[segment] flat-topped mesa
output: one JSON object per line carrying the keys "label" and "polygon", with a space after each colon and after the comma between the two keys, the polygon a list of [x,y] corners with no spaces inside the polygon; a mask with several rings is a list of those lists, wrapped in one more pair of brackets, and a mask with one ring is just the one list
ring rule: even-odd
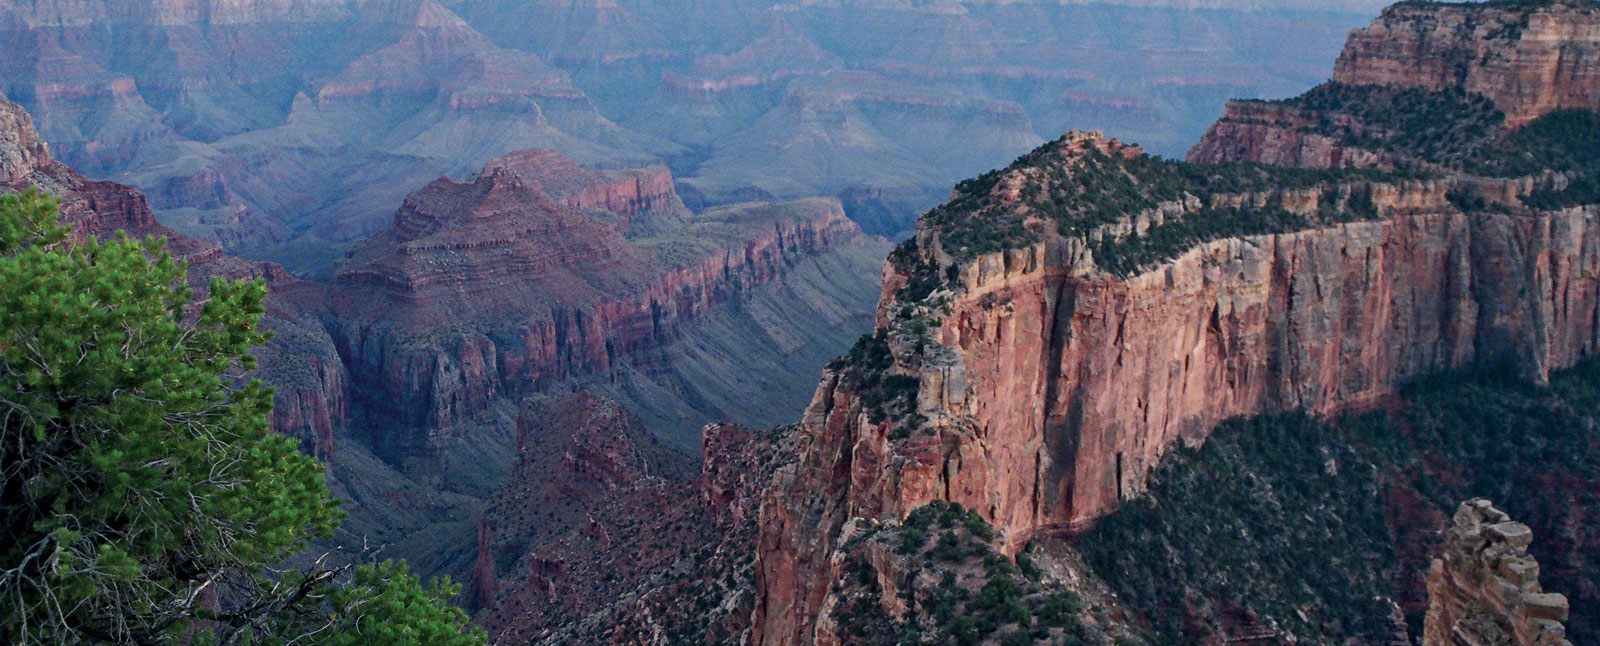
{"label": "flat-topped mesa", "polygon": [[1485,499],[1463,502],[1446,531],[1440,556],[1433,561],[1427,580],[1429,603],[1424,625],[1423,646],[1572,646],[1565,638],[1565,623],[1569,610],[1568,601],[1563,594],[1543,592],[1539,580],[1540,566],[1527,550],[1534,538],[1528,526],[1515,522]]}
{"label": "flat-topped mesa", "polygon": [[1488,97],[1506,115],[1507,123],[1514,128],[1558,109],[1600,109],[1600,4],[1589,0],[1560,0],[1549,2],[1498,2],[1443,4],[1428,2],[1403,2],[1390,7],[1370,26],[1352,33],[1334,68],[1333,81],[1349,85],[1403,86],[1435,91],[1458,88]]}
{"label": "flat-topped mesa", "polygon": [[689,216],[673,192],[666,169],[593,172],[549,152],[525,151],[494,160],[472,181],[437,180],[407,197],[391,228],[354,247],[334,281],[342,295],[329,323],[361,392],[404,394],[382,407],[396,431],[374,443],[401,452],[428,450],[434,433],[482,409],[501,391],[531,392],[570,377],[604,373],[623,362],[644,363],[682,327],[736,293],[778,277],[799,258],[822,254],[861,235],[833,199],[736,205]]}

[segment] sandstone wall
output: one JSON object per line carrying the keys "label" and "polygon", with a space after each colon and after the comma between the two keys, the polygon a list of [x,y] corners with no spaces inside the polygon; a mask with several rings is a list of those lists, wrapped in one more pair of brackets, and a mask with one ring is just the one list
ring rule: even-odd
{"label": "sandstone wall", "polygon": [[[920,368],[919,408],[935,430],[896,440],[887,426],[867,423],[859,397],[837,375],[825,379],[804,422],[806,449],[787,484],[774,489],[763,509],[762,583],[755,626],[765,644],[828,643],[829,635],[813,634],[837,571],[830,559],[853,517],[899,517],[932,500],[958,501],[992,520],[1012,550],[1040,532],[1070,532],[1109,512],[1143,489],[1145,476],[1177,441],[1199,443],[1216,423],[1228,417],[1299,408],[1326,413],[1381,398],[1405,379],[1444,367],[1502,363],[1536,380],[1597,350],[1600,339],[1600,210],[1590,206],[1550,213],[1462,214],[1445,200],[1448,182],[1405,192],[1376,190],[1373,200],[1393,217],[1295,233],[1224,240],[1204,245],[1153,271],[1121,281],[1084,269],[1081,250],[1059,242],[991,256],[963,268],[964,285],[937,333],[940,347],[928,352]],[[890,272],[886,293],[905,281]]]}
{"label": "sandstone wall", "polygon": [[[1311,131],[1319,123],[1315,117],[1283,105],[1253,101],[1231,101],[1226,104],[1224,114],[1188,153],[1188,161],[1199,163],[1220,163],[1245,160],[1277,165],[1310,168],[1364,168],[1380,166],[1383,161],[1381,156],[1371,151],[1346,145],[1337,139]],[[1353,124],[1354,120],[1346,118],[1346,124]]]}
{"label": "sandstone wall", "polygon": [[1559,108],[1600,108],[1600,8],[1586,2],[1560,2],[1539,8],[1462,5],[1441,7],[1427,4],[1390,7],[1371,27],[1353,32],[1335,67],[1333,80],[1353,85],[1401,85],[1436,90],[1458,86],[1490,97],[1507,116],[1508,124],[1519,125]]}

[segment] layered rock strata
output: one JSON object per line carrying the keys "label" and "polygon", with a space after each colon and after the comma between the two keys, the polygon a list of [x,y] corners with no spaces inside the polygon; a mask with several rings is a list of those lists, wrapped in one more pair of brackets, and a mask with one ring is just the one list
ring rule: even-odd
{"label": "layered rock strata", "polygon": [[1476,646],[1501,645],[1528,646],[1572,646],[1564,637],[1569,603],[1563,594],[1543,592],[1539,582],[1539,564],[1526,552],[1534,537],[1528,527],[1511,519],[1484,499],[1463,502],[1446,531],[1441,555],[1432,562],[1427,581],[1429,601],[1422,644],[1426,646]]}
{"label": "layered rock strata", "polygon": [[[832,537],[850,517],[898,517],[933,499],[960,502],[995,522],[1013,550],[1038,533],[1080,528],[1142,490],[1145,476],[1176,442],[1199,443],[1214,424],[1227,417],[1301,408],[1327,414],[1378,399],[1406,379],[1444,367],[1503,363],[1535,380],[1596,350],[1600,343],[1600,229],[1595,206],[1536,213],[1516,207],[1515,196],[1527,188],[1515,182],[1469,181],[1507,196],[1506,212],[1463,212],[1448,200],[1459,179],[1372,185],[1371,200],[1385,218],[1299,232],[1232,238],[1203,244],[1152,270],[1121,280],[1098,271],[1082,243],[1058,238],[957,265],[960,284],[932,309],[942,312],[919,366],[908,372],[917,378],[916,410],[932,429],[897,437],[894,423],[872,421],[854,384],[839,373],[828,373],[805,420],[811,440],[791,483],[771,494],[762,573],[771,577],[757,624],[779,629],[766,643],[810,643],[808,614],[821,605],[829,578],[807,572],[826,565]],[[881,332],[902,349],[918,342],[899,312],[928,305],[898,301],[895,295],[911,278],[892,266],[886,270]],[[937,249],[937,240],[919,233],[919,245]]]}
{"label": "layered rock strata", "polygon": [[[1393,5],[1371,26],[1353,33],[1336,65],[1330,87],[1455,96],[1450,102],[1481,97],[1500,113],[1493,128],[1512,131],[1560,110],[1600,110],[1600,32],[1600,7],[1589,2],[1555,2],[1540,6],[1466,2],[1459,5]],[[1415,158],[1404,150],[1387,150],[1386,139],[1406,135],[1385,123],[1368,123],[1348,110],[1300,104],[1295,101],[1230,101],[1221,117],[1189,152],[1189,160],[1204,163],[1247,160],[1304,168],[1342,168],[1437,163],[1437,158]],[[1448,128],[1463,115],[1435,115],[1433,128]],[[1356,99],[1371,106],[1387,98]],[[1480,133],[1477,138],[1487,138],[1495,133]]]}
{"label": "layered rock strata", "polygon": [[[1301,409],[1325,415],[1374,404],[1408,379],[1444,368],[1491,364],[1536,381],[1600,349],[1600,208],[1574,196],[1574,206],[1547,206],[1576,176],[1550,172],[1496,180],[1433,164],[1431,172],[1403,174],[1338,170],[1282,172],[1255,189],[1256,166],[1179,167],[1145,162],[1138,149],[1082,134],[1044,146],[1009,167],[959,185],[950,202],[919,220],[918,234],[886,264],[876,341],[828,371],[802,424],[805,449],[763,504],[760,578],[753,635],[759,644],[830,644],[841,548],[855,519],[899,519],[929,501],[957,502],[993,522],[1008,552],[1041,534],[1070,535],[1142,492],[1150,469],[1179,442],[1198,445],[1218,422],[1229,417]],[[1600,106],[1568,88],[1581,66],[1518,51],[1585,51],[1591,6],[1556,3],[1537,7],[1403,5],[1352,38],[1336,80],[1485,92],[1507,56],[1527,87],[1488,94],[1513,126],[1555,109]],[[1318,134],[1336,114],[1309,115],[1269,104],[1236,104],[1190,158],[1210,162],[1259,162],[1314,169],[1389,166],[1379,153]],[[1502,51],[1503,57],[1460,58],[1486,68],[1434,84],[1355,72],[1377,47],[1371,35],[1406,24],[1448,24],[1476,11],[1507,24],[1527,16],[1527,29],[1444,30],[1421,51],[1393,51],[1394,60],[1432,59],[1431,51]],[[1538,42],[1504,49],[1524,36]]]}
{"label": "layered rock strata", "polygon": [[471,182],[440,179],[409,196],[389,229],[355,247],[334,282],[341,295],[330,326],[360,391],[383,394],[382,414],[398,431],[375,442],[402,453],[425,450],[452,421],[484,409],[496,396],[531,392],[570,377],[606,373],[624,361],[648,367],[658,350],[684,326],[736,294],[782,276],[791,264],[864,239],[834,200],[807,200],[783,204],[748,204],[714,209],[689,219],[663,168],[627,174],[584,171],[552,152],[522,152],[493,161]]}
{"label": "layered rock strata", "polygon": [[1436,91],[1457,86],[1491,98],[1513,127],[1559,109],[1600,107],[1600,7],[1586,0],[1561,0],[1533,7],[1511,3],[1465,3],[1440,6],[1427,3],[1401,3],[1388,8],[1370,27],[1353,32],[1335,66],[1332,80],[1349,85],[1404,86]]}
{"label": "layered rock strata", "polygon": [[[1566,0],[1534,6],[1498,3],[1427,4],[1403,3],[1390,7],[1369,27],[1352,33],[1335,67],[1332,84],[1354,88],[1384,88],[1485,98],[1504,118],[1495,125],[1514,130],[1545,115],[1564,110],[1600,108],[1600,6],[1585,0]],[[1247,160],[1309,168],[1368,167],[1405,163],[1404,157],[1374,144],[1396,133],[1387,125],[1364,123],[1357,115],[1285,102],[1229,101],[1224,115],[1187,154],[1190,161],[1208,163]],[[1422,163],[1441,161],[1421,158]]]}
{"label": "layered rock strata", "polygon": [[[1327,116],[1276,103],[1257,101],[1229,101],[1224,108],[1224,114],[1189,152],[1187,158],[1196,163],[1216,163],[1232,160],[1249,160],[1270,164],[1311,168],[1377,167],[1388,161],[1381,153],[1348,143],[1340,138],[1315,130]],[[1360,127],[1358,121],[1348,116],[1334,115],[1333,119],[1343,124]]]}

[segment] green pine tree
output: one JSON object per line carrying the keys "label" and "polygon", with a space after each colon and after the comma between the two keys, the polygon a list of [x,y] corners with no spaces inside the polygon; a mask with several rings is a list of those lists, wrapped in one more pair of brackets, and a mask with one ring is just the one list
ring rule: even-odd
{"label": "green pine tree", "polygon": [[303,572],[275,568],[316,539],[329,537],[344,517],[324,484],[321,465],[268,428],[271,390],[243,376],[256,366],[249,350],[269,337],[258,328],[267,291],[263,281],[212,281],[203,302],[185,285],[185,264],[173,261],[160,239],[66,242],[69,228],[59,224],[55,199],[31,191],[0,196],[0,642],[11,644],[122,643],[480,644],[482,632],[468,627],[466,614],[446,602],[459,588],[442,579],[425,586],[399,564],[312,568]]}

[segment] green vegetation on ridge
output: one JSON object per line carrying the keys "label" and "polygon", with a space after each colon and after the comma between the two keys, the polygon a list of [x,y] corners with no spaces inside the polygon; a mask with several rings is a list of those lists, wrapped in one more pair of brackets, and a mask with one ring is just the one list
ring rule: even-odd
{"label": "green vegetation on ridge", "polygon": [[[878,525],[852,541],[842,577],[834,586],[842,601],[836,616],[842,643],[854,645],[898,644],[903,645],[974,646],[994,640],[1003,646],[1038,644],[1073,646],[1091,643],[1090,631],[1079,617],[1085,609],[1083,599],[1073,590],[1043,581],[1042,573],[1026,553],[1012,560],[997,551],[995,529],[977,513],[952,502],[936,501],[912,511],[902,523]],[[883,607],[884,595],[875,566],[864,557],[862,546],[870,540],[893,551],[895,576],[908,574],[909,588],[898,590],[908,610],[900,620],[890,617]]]}
{"label": "green vegetation on ridge", "polygon": [[1590,110],[1555,111],[1514,130],[1505,129],[1505,117],[1486,96],[1457,89],[1439,91],[1387,86],[1353,86],[1329,81],[1298,97],[1269,103],[1291,107],[1318,119],[1309,131],[1333,138],[1344,145],[1390,154],[1402,165],[1437,166],[1489,177],[1518,177],[1550,171],[1592,172],[1597,166],[1593,153],[1600,144],[1600,114]]}
{"label": "green vegetation on ridge", "polygon": [[[1055,228],[1055,233],[1090,243],[1098,266],[1114,274],[1126,276],[1152,264],[1172,258],[1198,244],[1227,237],[1296,231],[1321,224],[1376,218],[1370,202],[1347,201],[1365,195],[1350,188],[1374,181],[1394,181],[1414,174],[1361,169],[1302,169],[1249,163],[1195,164],[1147,155],[1106,152],[1093,144],[1076,151],[1081,144],[1071,133],[1018,158],[1012,165],[957,184],[953,199],[923,215],[923,226],[937,230],[942,248],[960,263],[985,254],[1038,243],[1040,234],[1024,225],[1035,217]],[[1280,204],[1238,205],[1237,195],[1320,188],[1328,207],[1308,217],[1287,211]],[[1199,208],[1154,226],[1141,235],[1099,236],[1095,232],[1166,204],[1198,201]],[[1024,177],[1015,200],[995,189],[1003,178],[1016,175]],[[915,256],[915,241],[907,241],[892,258],[906,271],[906,261]]]}
{"label": "green vegetation on ridge", "polygon": [[[1359,188],[1365,184],[1431,176],[1442,169],[1489,177],[1523,177],[1551,171],[1569,175],[1571,182],[1564,190],[1536,192],[1523,200],[1530,207],[1544,209],[1600,202],[1600,163],[1592,153],[1600,147],[1600,112],[1585,110],[1556,111],[1514,130],[1505,127],[1505,117],[1486,96],[1460,90],[1438,91],[1383,86],[1353,86],[1328,82],[1292,99],[1263,103],[1287,106],[1316,121],[1308,129],[1348,146],[1383,153],[1396,161],[1396,169],[1303,169],[1248,163],[1196,164],[1085,143],[1071,132],[1020,157],[1010,165],[957,184],[952,199],[923,215],[922,226],[936,232],[943,250],[961,264],[978,256],[1039,243],[1042,231],[1028,222],[1034,218],[1057,234],[1089,243],[1098,266],[1114,275],[1128,276],[1213,239],[1290,232],[1335,223],[1372,219],[1380,216]],[[1237,196],[1308,189],[1323,190],[1324,208],[1313,214],[1295,214],[1275,204],[1240,204]],[[1107,226],[1127,225],[1135,215],[1180,202],[1186,203],[1182,213],[1135,235],[1098,235]],[[917,250],[909,241],[893,256],[904,271]]]}

